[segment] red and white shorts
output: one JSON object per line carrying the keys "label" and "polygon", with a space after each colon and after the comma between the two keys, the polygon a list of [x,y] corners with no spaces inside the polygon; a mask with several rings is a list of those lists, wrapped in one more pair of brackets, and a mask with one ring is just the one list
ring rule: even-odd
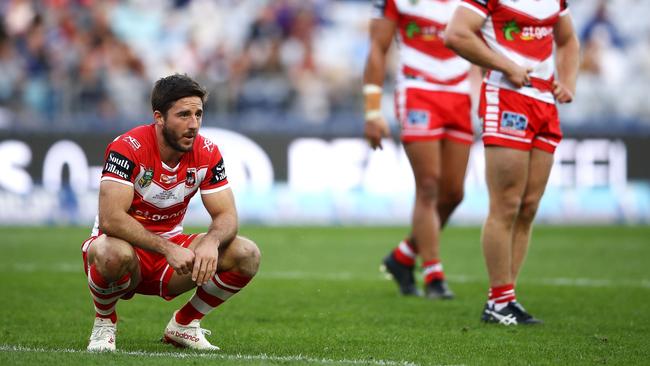
{"label": "red and white shorts", "polygon": [[[170,295],[168,291],[168,285],[174,271],[170,266],[163,255],[133,246],[139,261],[140,275],[140,282],[135,289],[123,295],[121,299],[130,299],[135,294],[156,295],[168,300],[174,299],[175,295]],[[198,234],[180,234],[168,239],[172,242],[186,248],[191,244]],[[97,236],[93,236],[84,241],[81,247],[85,273],[88,274],[88,266],[87,253],[90,247]]]}
{"label": "red and white shorts", "polygon": [[473,133],[471,121],[471,100],[469,95],[459,93],[427,90],[412,88],[405,88],[396,90],[395,97],[395,102],[397,117],[401,127],[401,138],[402,142],[429,141],[441,139],[447,139],[462,143],[469,144],[473,143]]}
{"label": "red and white shorts", "polygon": [[547,103],[510,90],[484,84],[482,85],[479,109],[479,115],[483,124],[483,131],[482,138],[485,146],[499,146],[528,151],[534,147],[550,153],[554,152],[562,138],[557,108],[555,104]]}

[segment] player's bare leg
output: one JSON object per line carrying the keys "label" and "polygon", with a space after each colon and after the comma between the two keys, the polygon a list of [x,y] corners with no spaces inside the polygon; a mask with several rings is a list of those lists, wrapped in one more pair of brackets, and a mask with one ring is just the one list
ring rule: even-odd
{"label": "player's bare leg", "polygon": [[441,157],[440,161],[441,165],[440,185],[437,208],[440,224],[440,229],[444,228],[449,218],[457,207],[462,202],[464,194],[464,183],[471,145],[446,139],[441,141]]}
{"label": "player's bare leg", "polygon": [[405,145],[405,150],[410,162],[414,174],[416,189],[415,200],[412,217],[412,233],[418,254],[422,260],[426,296],[433,299],[448,299],[453,298],[453,293],[448,289],[444,278],[444,274],[440,260],[439,245],[440,222],[438,214],[438,200],[440,191],[441,163],[441,140],[432,141],[412,142]]}
{"label": "player's bare leg", "polygon": [[[449,140],[442,140],[438,142],[441,157],[439,161],[441,172],[438,179],[439,183],[439,191],[436,208],[439,223],[438,234],[444,226],[455,209],[463,199],[464,179],[469,156],[470,145],[459,143]],[[413,268],[415,264],[415,259],[419,252],[417,241],[412,231],[407,239],[403,240],[384,260],[384,265],[399,284],[401,292],[406,295],[415,295],[419,293],[415,286],[415,281],[413,277]],[[429,289],[430,297],[437,298],[451,298],[454,294],[448,289],[441,266],[433,263],[434,267],[440,270],[434,283],[435,287]],[[435,252],[439,252],[439,244],[434,247]],[[419,161],[418,164],[426,164]],[[433,224],[433,220],[428,222]]]}
{"label": "player's bare leg", "polygon": [[491,287],[497,287],[512,284],[511,268],[512,248],[512,232],[526,185],[526,181],[528,176],[529,152],[506,148],[489,146],[485,148],[486,164],[486,178],[489,195],[489,212],[482,230],[482,244]]}
{"label": "player's bare leg", "polygon": [[537,149],[533,149],[531,153],[527,183],[520,209],[514,224],[512,242],[512,252],[511,275],[512,281],[516,284],[519,273],[526,256],[528,250],[532,228],[532,224],[549,177],[553,163],[553,154]]}
{"label": "player's bare leg", "polygon": [[87,351],[114,351],[116,347],[116,330],[117,316],[115,309],[118,299],[126,293],[136,288],[140,280],[139,275],[139,263],[133,247],[128,243],[120,239],[101,235],[92,242],[88,251],[88,282],[95,307],[96,315]]}
{"label": "player's bare leg", "polygon": [[[238,235],[227,247],[220,250],[217,267],[217,274],[205,285],[198,287],[196,292],[189,302],[173,315],[165,330],[163,341],[179,346],[202,350],[218,350],[219,348],[209,343],[205,337],[210,331],[200,328],[200,320],[206,315],[242,289],[257,273],[260,261],[260,251],[254,242]],[[191,274],[181,275],[174,273],[168,286],[170,295],[182,294],[196,287],[196,283],[192,281]],[[200,241],[204,234],[200,234],[190,245],[191,249]]]}
{"label": "player's bare leg", "polygon": [[533,324],[541,322],[530,316],[516,300],[514,282],[512,275],[513,251],[513,231],[521,206],[528,179],[531,152],[493,146],[489,146],[485,148],[486,164],[486,179],[488,187],[490,204],[489,213],[484,225],[482,235],[482,244],[490,282],[489,299],[483,311],[482,321],[508,325],[521,323],[528,324]]}

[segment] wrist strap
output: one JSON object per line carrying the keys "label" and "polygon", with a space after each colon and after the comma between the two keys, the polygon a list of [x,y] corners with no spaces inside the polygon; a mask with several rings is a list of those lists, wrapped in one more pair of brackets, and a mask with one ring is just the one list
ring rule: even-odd
{"label": "wrist strap", "polygon": [[374,84],[365,84],[363,87],[363,93],[364,95],[373,94],[380,94],[383,92],[382,87],[379,86]]}
{"label": "wrist strap", "polygon": [[378,118],[382,117],[382,114],[380,110],[376,109],[377,110],[370,110],[365,112],[365,119],[366,121],[378,119]]}

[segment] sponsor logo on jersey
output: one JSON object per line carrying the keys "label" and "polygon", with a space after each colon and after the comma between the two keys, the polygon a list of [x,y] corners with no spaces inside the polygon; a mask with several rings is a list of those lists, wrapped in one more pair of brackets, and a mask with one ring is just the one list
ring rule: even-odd
{"label": "sponsor logo on jersey", "polygon": [[211,154],[214,148],[214,143],[210,140],[208,138],[204,138],[203,141],[203,146],[202,148],[206,150]]}
{"label": "sponsor logo on jersey", "polygon": [[177,180],[177,175],[169,175],[161,174],[160,177],[160,181],[164,184],[172,184],[176,182]]}
{"label": "sponsor logo on jersey", "polygon": [[131,145],[131,146],[134,150],[138,150],[141,146],[141,145],[138,140],[130,136],[126,136],[122,139],[125,141]]}
{"label": "sponsor logo on jersey", "polygon": [[113,151],[110,151],[106,160],[104,168],[102,174],[110,173],[116,175],[125,180],[129,180],[130,181],[135,165],[131,160],[117,152]]}
{"label": "sponsor logo on jersey", "polygon": [[186,172],[185,185],[185,186],[189,188],[193,187],[196,183],[197,175],[197,169],[195,168],[188,168]]}
{"label": "sponsor logo on jersey", "polygon": [[525,115],[508,111],[503,111],[500,126],[500,131],[503,132],[514,135],[525,136],[526,131],[528,122],[528,118]]}
{"label": "sponsor logo on jersey", "polygon": [[214,166],[211,168],[212,177],[210,181],[210,184],[216,184],[220,182],[225,180],[227,177],[224,164],[223,158],[221,158],[218,163]]}
{"label": "sponsor logo on jersey", "polygon": [[430,116],[428,111],[424,110],[408,110],[407,115],[407,123],[412,126],[427,127],[429,124]]}
{"label": "sponsor logo on jersey", "polygon": [[438,39],[442,39],[444,35],[444,29],[434,26],[422,26],[418,25],[416,21],[412,21],[407,24],[405,31],[407,38],[412,39],[419,36],[421,40],[426,41],[433,41]]}
{"label": "sponsor logo on jersey", "polygon": [[553,28],[548,26],[528,26],[520,28],[518,24],[514,20],[508,22],[504,24],[503,30],[504,38],[508,41],[522,40],[525,41],[539,40],[545,38],[549,36],[553,33]]}
{"label": "sponsor logo on jersey", "polygon": [[138,210],[132,211],[132,216],[140,221],[144,220],[153,221],[158,221],[171,219],[179,217],[184,215],[188,207],[184,207],[180,210],[169,214],[164,214],[154,213],[147,211]]}
{"label": "sponsor logo on jersey", "polygon": [[151,168],[147,168],[144,173],[142,177],[138,180],[138,183],[141,188],[145,188],[150,185],[153,178],[153,169]]}

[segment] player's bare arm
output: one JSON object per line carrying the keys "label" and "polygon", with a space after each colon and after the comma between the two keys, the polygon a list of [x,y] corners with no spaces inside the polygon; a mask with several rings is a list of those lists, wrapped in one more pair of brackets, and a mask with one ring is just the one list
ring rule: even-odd
{"label": "player's bare arm", "polygon": [[219,252],[219,250],[225,248],[236,236],[238,229],[238,221],[233,191],[229,188],[224,190],[212,193],[201,195],[203,204],[210,215],[212,220],[207,233],[202,237],[200,242],[194,248],[195,257],[192,272],[192,279],[199,286],[206,284],[216,274]]}
{"label": "player's bare arm", "polygon": [[558,103],[570,103],[573,99],[576,89],[576,82],[579,64],[579,42],[574,29],[571,17],[568,13],[567,15],[562,16],[554,28],[554,37],[556,44],[556,51],[557,73],[558,79],[554,82],[553,93]]}
{"label": "player's bare arm", "polygon": [[520,66],[489,48],[478,35],[478,32],[481,28],[485,19],[471,10],[463,7],[458,7],[455,12],[445,31],[445,45],[456,52],[459,55],[476,65],[486,68],[503,72],[510,83],[519,88],[529,84],[530,80],[529,74],[532,70]]}
{"label": "player's bare arm", "polygon": [[135,219],[127,213],[133,201],[134,187],[117,182],[106,180],[100,183],[98,213],[100,230],[107,235],[121,239],[137,247],[163,254],[172,268],[180,274],[186,274],[191,272],[195,254],[190,250],[174,244],[163,238],[148,231]]}
{"label": "player's bare arm", "polygon": [[386,56],[391,44],[396,28],[396,24],[392,20],[384,19],[372,19],[370,23],[370,49],[364,73],[365,122],[364,134],[370,145],[373,149],[382,148],[381,139],[389,135],[389,130],[388,125],[381,113],[381,108],[382,88],[385,72]]}

